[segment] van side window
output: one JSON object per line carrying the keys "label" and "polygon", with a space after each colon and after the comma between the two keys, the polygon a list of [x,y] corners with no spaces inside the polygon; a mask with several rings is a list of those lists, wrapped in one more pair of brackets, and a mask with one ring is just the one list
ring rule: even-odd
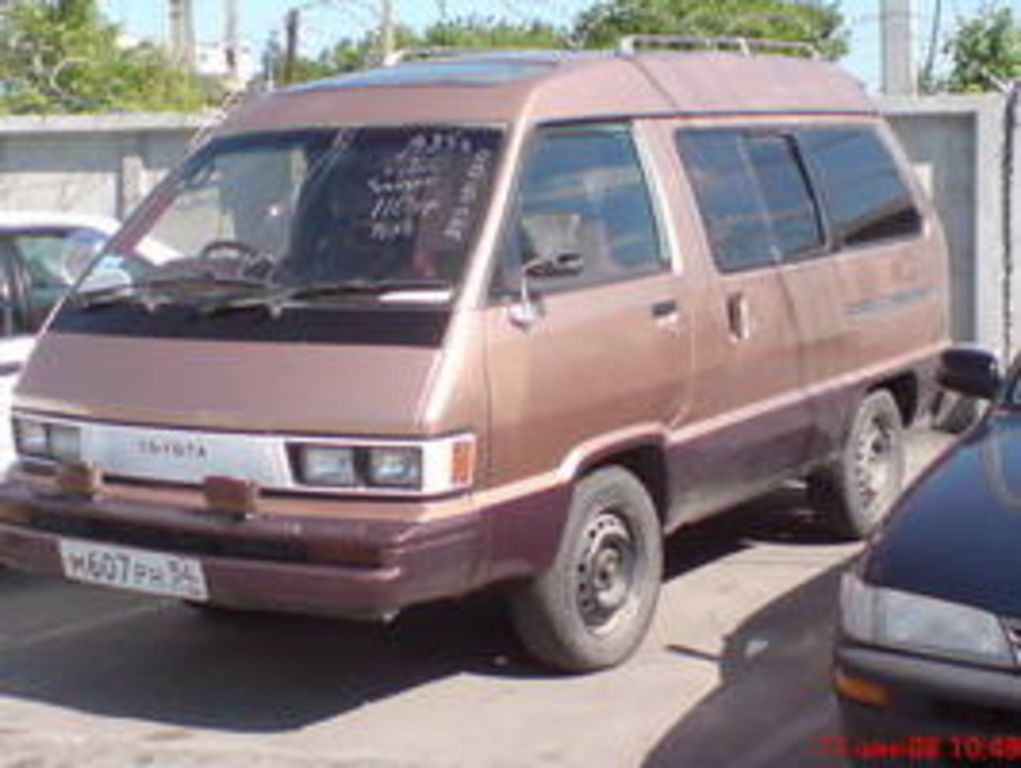
{"label": "van side window", "polygon": [[798,140],[817,185],[837,242],[844,245],[858,245],[890,238],[913,236],[921,231],[921,216],[910,192],[893,158],[875,130],[869,127],[806,128],[798,132]]}
{"label": "van side window", "polygon": [[517,286],[522,265],[539,258],[570,253],[581,255],[584,263],[580,275],[550,279],[534,278],[535,287],[550,291],[591,286],[650,274],[666,269],[650,195],[630,130],[624,125],[558,127],[540,131],[523,172],[517,203],[510,223],[496,287],[514,291]]}
{"label": "van side window", "polygon": [[767,211],[746,149],[742,131],[727,129],[679,131],[676,136],[677,147],[686,167],[702,217],[711,250],[718,266],[724,273],[776,264],[778,254],[767,218]]}
{"label": "van side window", "polygon": [[759,190],[766,208],[774,242],[785,260],[793,260],[820,249],[826,242],[817,208],[790,136],[774,133],[752,133],[745,136],[748,155],[754,170]]}

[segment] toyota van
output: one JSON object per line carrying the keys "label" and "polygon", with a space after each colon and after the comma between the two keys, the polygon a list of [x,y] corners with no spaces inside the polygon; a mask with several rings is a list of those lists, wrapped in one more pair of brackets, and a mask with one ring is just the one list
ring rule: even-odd
{"label": "toyota van", "polygon": [[872,529],[900,487],[904,469],[902,430],[929,408],[936,360],[947,343],[947,256],[941,229],[885,122],[857,82],[830,63],[738,41],[731,50],[686,50],[685,41],[629,38],[616,52],[473,53],[417,60],[275,92],[240,107],[146,199],[51,317],[16,390],[14,419],[19,463],[0,489],[0,560],[16,568],[223,608],[390,618],[407,606],[501,585],[524,645],[542,662],[571,672],[602,668],[623,661],[641,641],[657,603],[664,535],[793,480],[807,480],[811,499],[839,533],[860,537]]}

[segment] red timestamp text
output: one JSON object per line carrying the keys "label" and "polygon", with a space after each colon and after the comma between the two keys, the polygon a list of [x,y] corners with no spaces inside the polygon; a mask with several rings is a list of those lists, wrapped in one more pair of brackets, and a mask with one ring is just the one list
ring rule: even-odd
{"label": "red timestamp text", "polygon": [[934,762],[945,760],[974,764],[1002,765],[1006,762],[1016,762],[1021,764],[1021,736],[989,736],[967,735],[935,736],[919,735],[896,740],[866,739],[853,739],[841,736],[825,736],[820,739],[820,746],[825,757],[863,762],[876,761],[909,761],[917,763]]}

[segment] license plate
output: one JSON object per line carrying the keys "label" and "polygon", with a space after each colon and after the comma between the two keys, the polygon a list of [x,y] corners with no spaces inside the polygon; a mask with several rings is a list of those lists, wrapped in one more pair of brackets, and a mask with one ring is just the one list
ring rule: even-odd
{"label": "license plate", "polygon": [[122,547],[66,539],[58,542],[65,577],[75,581],[112,587],[151,594],[200,601],[208,600],[208,591],[201,563],[195,559]]}

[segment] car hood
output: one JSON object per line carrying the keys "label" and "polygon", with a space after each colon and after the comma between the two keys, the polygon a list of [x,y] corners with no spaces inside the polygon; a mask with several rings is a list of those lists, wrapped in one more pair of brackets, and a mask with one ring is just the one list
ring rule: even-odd
{"label": "car hood", "polygon": [[412,435],[420,424],[432,375],[440,356],[439,347],[204,340],[86,335],[48,332],[41,338],[24,371],[15,393],[15,407],[50,414],[121,423],[216,430],[286,433]]}
{"label": "car hood", "polygon": [[907,493],[885,527],[877,534],[866,556],[863,575],[869,583],[976,606],[1002,616],[1021,618],[1021,419],[1021,415],[997,413],[975,428],[966,438],[934,464]]}

